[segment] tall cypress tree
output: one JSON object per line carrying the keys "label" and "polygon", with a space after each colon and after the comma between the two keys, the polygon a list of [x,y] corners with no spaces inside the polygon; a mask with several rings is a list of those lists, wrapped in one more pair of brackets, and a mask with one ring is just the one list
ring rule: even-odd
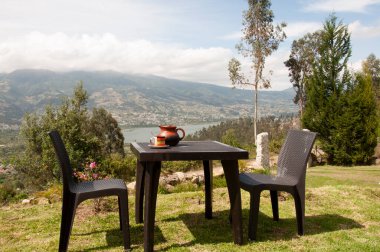
{"label": "tall cypress tree", "polygon": [[331,141],[331,136],[333,128],[335,124],[336,117],[342,113],[343,102],[339,99],[344,95],[344,92],[351,80],[347,67],[347,62],[351,54],[351,49],[350,36],[348,32],[348,27],[337,21],[336,15],[331,15],[325,22],[321,37],[321,43],[319,49],[319,60],[315,62],[312,75],[308,81],[307,90],[308,100],[305,109],[304,115],[302,119],[303,125],[310,130],[318,132],[323,146],[324,151],[328,154],[328,160],[333,162],[334,156],[334,146]]}
{"label": "tall cypress tree", "polygon": [[320,46],[318,50],[319,56],[318,61],[315,62],[312,75],[308,80],[307,93],[308,98],[302,120],[304,127],[319,133],[319,139],[321,140],[322,148],[327,154],[329,163],[346,164],[367,162],[373,153],[373,149],[376,143],[375,134],[376,122],[375,118],[376,114],[376,109],[373,92],[371,86],[370,79],[359,73],[355,78],[349,72],[347,66],[347,62],[351,54],[350,33],[349,35],[347,26],[337,21],[337,16],[331,15],[325,22]]}

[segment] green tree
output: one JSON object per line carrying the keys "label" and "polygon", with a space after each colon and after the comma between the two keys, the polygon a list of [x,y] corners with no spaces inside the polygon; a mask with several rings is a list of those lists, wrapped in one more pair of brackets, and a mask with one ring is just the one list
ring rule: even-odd
{"label": "green tree", "polygon": [[374,115],[375,109],[372,89],[368,83],[369,79],[360,75],[353,77],[349,72],[347,66],[347,62],[351,54],[351,50],[350,35],[347,27],[337,20],[336,15],[332,15],[324,22],[324,28],[321,35],[321,43],[319,49],[319,56],[318,61],[315,61],[312,74],[307,83],[307,96],[308,98],[302,120],[304,127],[319,133],[319,139],[321,140],[322,148],[328,155],[328,162],[332,163],[345,164],[367,162],[373,151],[373,141],[374,133],[373,126],[377,124]]}
{"label": "green tree", "polygon": [[362,71],[367,74],[371,76],[372,86],[375,94],[377,106],[377,122],[378,120],[377,136],[380,136],[380,59],[376,58],[375,54],[370,54],[367,58],[367,59],[363,61],[362,66]]}
{"label": "green tree", "polygon": [[377,127],[376,104],[372,87],[371,78],[368,74],[361,73],[357,73],[351,87],[346,90],[345,96],[341,99],[342,107],[341,114],[337,116],[331,131],[331,152],[333,152],[333,163],[346,164],[368,163],[373,155],[377,141],[375,132]]}
{"label": "green tree", "polygon": [[313,33],[308,33],[300,39],[293,41],[290,55],[288,60],[284,62],[285,66],[288,67],[290,80],[296,93],[293,102],[299,106],[299,111],[301,119],[302,118],[304,109],[306,102],[306,89],[307,79],[311,76],[313,68],[314,63],[318,58],[318,49],[320,41],[321,33],[320,31],[317,31]]}
{"label": "green tree", "polygon": [[250,86],[254,88],[255,94],[254,100],[255,104],[254,121],[254,138],[256,144],[258,111],[258,89],[262,87],[266,88],[270,88],[270,80],[262,74],[265,66],[266,58],[278,49],[279,44],[287,37],[282,29],[286,26],[285,22],[275,26],[273,24],[274,15],[271,9],[271,1],[267,0],[248,0],[248,10],[243,12],[243,36],[240,43],[236,46],[238,51],[243,57],[250,58],[252,62],[251,68],[254,73],[253,81],[250,80],[242,73],[241,64],[236,58],[231,59],[228,66],[230,80],[231,80],[233,87],[240,86]]}
{"label": "green tree", "polygon": [[235,129],[228,129],[222,137],[221,139],[223,143],[239,148],[243,148],[237,139],[235,132]]}
{"label": "green tree", "polygon": [[23,180],[29,187],[33,186],[38,188],[43,187],[49,183],[55,181],[59,181],[61,177],[61,173],[55,157],[55,153],[52,145],[47,133],[54,129],[59,131],[63,139],[73,167],[74,169],[83,166],[84,162],[91,160],[93,161],[102,162],[113,153],[118,153],[122,156],[124,155],[123,144],[123,137],[115,119],[108,112],[103,109],[95,109],[92,115],[88,112],[87,105],[88,96],[83,86],[82,81],[75,87],[72,98],[64,98],[60,107],[46,106],[43,114],[29,113],[24,116],[21,128],[21,134],[25,140],[25,150],[24,155],[18,158],[15,163],[15,167],[18,171]]}
{"label": "green tree", "polygon": [[115,118],[113,118],[111,113],[109,113],[106,109],[102,108],[94,108],[92,112],[92,116],[89,123],[90,131],[97,137],[98,141],[102,142],[101,153],[109,156],[113,153],[118,153],[123,156],[125,155],[124,150],[124,137],[120,128]]}
{"label": "green tree", "polygon": [[370,75],[372,82],[373,88],[375,92],[378,105],[380,106],[380,59],[376,58],[375,54],[370,54],[367,58],[362,64],[362,68],[363,72],[367,73]]}

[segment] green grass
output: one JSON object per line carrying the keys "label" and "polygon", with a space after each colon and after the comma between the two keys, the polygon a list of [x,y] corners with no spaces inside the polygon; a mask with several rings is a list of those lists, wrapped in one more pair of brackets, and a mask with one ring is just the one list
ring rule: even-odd
{"label": "green grass", "polygon": [[[247,233],[249,206],[249,195],[242,190],[244,246],[234,245],[231,230],[228,220],[229,208],[228,193],[225,187],[215,188],[213,196],[213,220],[204,219],[204,196],[202,190],[158,195],[155,236],[155,250],[166,251],[380,251],[380,167],[340,167],[324,166],[309,169],[307,176],[305,236],[297,236],[294,202],[291,196],[284,194],[279,202],[280,222],[272,222],[269,192],[263,192],[261,199],[257,242],[248,242]],[[17,204],[0,207],[0,251],[56,251],[58,247],[60,216],[60,202],[49,205],[41,205],[25,206]],[[69,246],[69,251],[122,251],[122,242],[115,199],[111,198],[113,205],[110,212],[93,215],[91,201],[84,202],[77,211]],[[143,225],[134,223],[134,197],[130,196],[129,201],[132,246],[134,251],[143,251]],[[216,178],[215,183],[223,187],[222,182]]]}

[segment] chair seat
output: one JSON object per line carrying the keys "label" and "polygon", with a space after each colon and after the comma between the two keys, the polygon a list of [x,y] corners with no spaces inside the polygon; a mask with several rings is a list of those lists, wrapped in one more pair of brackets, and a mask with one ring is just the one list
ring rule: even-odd
{"label": "chair seat", "polygon": [[111,190],[109,191],[122,190],[126,190],[127,188],[123,180],[119,179],[106,179],[102,180],[98,180],[85,182],[76,183],[73,188],[73,193],[84,193],[98,191],[106,191]]}
{"label": "chair seat", "polygon": [[297,183],[297,179],[287,176],[288,177],[278,176],[273,176],[261,174],[243,173],[242,172],[239,176],[241,187],[246,190],[250,191],[250,188],[255,187],[263,187],[263,189],[276,189],[273,187],[281,187],[285,186],[286,187],[295,186]]}

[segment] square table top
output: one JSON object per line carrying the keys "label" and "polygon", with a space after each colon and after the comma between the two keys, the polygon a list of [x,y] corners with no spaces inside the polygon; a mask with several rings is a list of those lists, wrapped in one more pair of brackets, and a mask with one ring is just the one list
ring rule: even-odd
{"label": "square table top", "polygon": [[249,153],[245,150],[234,147],[215,141],[181,141],[178,145],[169,147],[165,149],[154,149],[149,147],[149,143],[144,142],[142,143],[135,142],[131,143],[130,147],[132,151],[137,157],[139,161],[164,161],[187,160],[226,160],[249,159]]}

